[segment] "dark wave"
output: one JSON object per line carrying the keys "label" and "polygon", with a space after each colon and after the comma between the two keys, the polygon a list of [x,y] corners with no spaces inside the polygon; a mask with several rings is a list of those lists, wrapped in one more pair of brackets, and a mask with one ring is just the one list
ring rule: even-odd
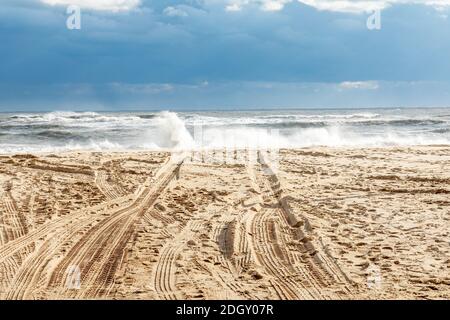
{"label": "dark wave", "polygon": [[11,116],[6,119],[10,119],[13,120],[20,119],[37,119],[43,117],[40,115],[29,115],[25,116],[21,115],[13,115],[15,116]]}
{"label": "dark wave", "polygon": [[434,125],[445,124],[449,122],[444,120],[425,119],[427,120],[411,119],[405,119],[401,120],[377,120],[365,121],[349,122],[349,124],[362,125],[367,125],[386,126],[384,125],[393,126],[404,126],[427,125]]}
{"label": "dark wave", "polygon": [[[299,129],[314,128],[318,128],[329,127],[331,123],[321,122],[282,122],[280,123],[265,123],[243,124],[215,124],[209,125],[206,123],[203,125],[206,127],[211,127],[225,129],[240,129],[244,128],[267,129],[293,129],[297,128]],[[194,126],[192,125],[185,126],[191,131],[193,130]]]}
{"label": "dark wave", "polygon": [[240,124],[237,123],[229,124],[214,125],[219,127],[240,128],[244,127],[255,128],[268,128],[289,129],[293,129],[297,128],[301,129],[310,128],[320,128],[334,126],[356,127],[367,126],[380,126],[393,127],[432,126],[441,125],[449,123],[448,121],[438,120],[426,120],[406,119],[404,120],[373,120],[351,121],[288,121],[275,123],[267,122],[258,123]]}
{"label": "dark wave", "polygon": [[431,131],[433,133],[443,134],[446,133],[450,132],[450,128],[444,128],[440,129],[436,129]]}
{"label": "dark wave", "polygon": [[298,128],[302,129],[311,128],[321,128],[330,126],[331,123],[325,121],[315,122],[307,122],[298,121],[294,122],[269,123],[253,124],[243,125],[247,127],[266,128],[272,128],[283,129]]}
{"label": "dark wave", "polygon": [[157,116],[155,115],[138,115],[139,118],[144,119],[153,119]]}
{"label": "dark wave", "polygon": [[[66,126],[54,124],[29,124],[31,123],[25,124],[1,124],[0,122],[0,129],[5,130],[12,130],[16,129],[25,130],[43,130],[58,129],[62,129],[67,128]],[[76,130],[76,127],[72,128]]]}
{"label": "dark wave", "polygon": [[83,137],[78,134],[71,132],[67,131],[49,130],[45,130],[34,134],[35,136],[47,138],[56,139],[71,139]]}

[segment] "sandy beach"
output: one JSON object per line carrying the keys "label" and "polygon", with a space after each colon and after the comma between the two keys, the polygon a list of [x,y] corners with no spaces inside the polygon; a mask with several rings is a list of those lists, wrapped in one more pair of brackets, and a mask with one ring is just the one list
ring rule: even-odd
{"label": "sandy beach", "polygon": [[0,155],[0,299],[335,299],[450,299],[450,146],[419,146],[414,147],[358,148],[323,148],[283,149],[278,154],[220,150],[172,155],[166,152],[73,152],[39,155]]}

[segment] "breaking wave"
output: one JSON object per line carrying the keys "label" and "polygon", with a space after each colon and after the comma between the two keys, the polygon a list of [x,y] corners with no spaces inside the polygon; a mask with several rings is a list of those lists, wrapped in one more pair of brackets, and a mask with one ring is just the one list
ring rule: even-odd
{"label": "breaking wave", "polygon": [[216,148],[290,147],[294,148],[314,146],[382,146],[450,144],[450,116],[447,109],[383,109],[372,112],[365,110],[332,110],[262,111],[194,112],[177,113],[171,112],[135,112],[131,113],[61,112],[18,114],[0,114],[0,153],[33,152],[53,152],[69,150],[150,150],[173,149]]}

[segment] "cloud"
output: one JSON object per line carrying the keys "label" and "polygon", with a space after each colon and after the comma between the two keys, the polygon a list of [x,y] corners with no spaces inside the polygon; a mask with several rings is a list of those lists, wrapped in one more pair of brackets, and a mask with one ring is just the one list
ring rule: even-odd
{"label": "cloud", "polygon": [[283,9],[285,5],[292,2],[292,0],[229,0],[226,6],[226,11],[241,11],[243,7],[251,4],[257,6],[263,11],[279,11]]}
{"label": "cloud", "polygon": [[0,111],[23,111],[64,110],[142,110],[157,109],[186,110],[218,108],[225,110],[230,107],[241,108],[272,109],[276,106],[282,108],[323,108],[338,107],[353,108],[369,107],[448,106],[450,95],[450,82],[383,82],[378,90],[335,90],[339,83],[311,83],[234,81],[232,82],[212,82],[207,85],[196,83],[173,84],[165,83],[143,83],[139,84],[121,83],[93,84],[71,84],[23,85],[19,90],[9,84],[0,84]]}
{"label": "cloud", "polygon": [[226,6],[226,11],[235,12],[239,11],[243,8],[242,7],[239,3],[232,3]]}
{"label": "cloud", "polygon": [[309,6],[311,6],[319,10],[333,11],[337,12],[356,13],[369,12],[375,10],[382,10],[393,5],[400,4],[419,4],[431,6],[439,10],[445,9],[450,6],[450,0],[298,0],[299,2]]}
{"label": "cloud", "polygon": [[[397,4],[419,4],[431,6],[438,10],[442,10],[450,7],[450,0],[297,0],[298,2],[315,8],[321,11],[329,11],[347,13],[359,13],[370,12],[376,10],[382,10]],[[285,5],[292,2],[292,0],[228,0],[228,4],[226,6],[226,11],[238,11],[242,10],[244,6],[251,5],[255,5],[264,11],[279,11],[283,9]]]}
{"label": "cloud", "polygon": [[268,1],[263,1],[261,8],[265,11],[278,11],[283,9],[285,5],[286,4],[291,2],[291,0],[266,0]]}
{"label": "cloud", "polygon": [[54,6],[59,5],[69,6],[70,5],[75,5],[85,9],[99,10],[106,11],[111,11],[115,12],[120,11],[126,11],[131,10],[137,8],[141,4],[141,0],[39,0],[46,4]]}
{"label": "cloud", "polygon": [[379,85],[377,81],[357,81],[353,82],[349,81],[347,81],[340,83],[339,86],[340,89],[349,90],[361,89],[362,90],[375,90],[379,88]]}
{"label": "cloud", "polygon": [[[443,10],[450,7],[450,0],[297,0],[298,2],[321,11],[329,11],[347,13],[358,13],[369,12],[375,10],[381,10],[399,4],[419,4],[431,6],[438,10]],[[59,5],[76,5],[86,9],[118,12],[119,11],[128,11],[136,8],[146,1],[140,0],[36,0],[52,6]],[[244,7],[249,6],[256,7],[263,11],[275,12],[283,10],[287,4],[294,2],[296,0],[206,0],[197,3],[210,4],[216,4],[223,5],[226,11],[232,12],[241,11]],[[170,5],[163,11],[167,16],[186,16],[187,13],[175,5]],[[183,1],[178,2],[183,4]]]}
{"label": "cloud", "polygon": [[367,12],[375,10],[380,10],[384,9],[390,5],[392,1],[384,1],[380,0],[374,1],[345,0],[344,0],[297,0],[304,4],[315,8],[319,10],[354,13]]}
{"label": "cloud", "polygon": [[173,17],[184,17],[188,16],[187,12],[178,7],[169,6],[164,9],[163,13],[168,16]]}
{"label": "cloud", "polygon": [[[274,105],[294,106],[299,101],[306,105],[333,106],[337,95],[342,98],[341,106],[349,103],[365,105],[365,96],[371,102],[383,103],[379,96],[393,97],[385,103],[401,103],[395,87],[386,85],[387,81],[450,81],[450,19],[443,19],[439,16],[448,12],[434,12],[433,8],[420,5],[393,5],[383,13],[383,30],[377,34],[366,29],[366,15],[314,9],[297,1],[279,2],[283,7],[264,1],[235,1],[236,6],[242,5],[241,13],[226,12],[225,6],[234,2],[226,0],[141,0],[141,5],[134,10],[117,12],[92,10],[82,16],[83,29],[79,32],[66,29],[65,6],[44,6],[40,0],[2,0],[0,15],[0,35],[3,44],[0,65],[0,107],[35,105],[35,96],[39,94],[43,106],[50,102],[56,107],[62,102],[76,104],[70,98],[56,97],[54,84],[68,83],[90,85],[93,89],[76,101],[101,102],[106,106],[114,104],[125,106],[140,104],[171,106],[176,105]],[[437,96],[417,91],[417,95],[436,103],[450,101],[449,86],[435,88],[429,86]],[[288,84],[314,82],[330,84],[302,89],[300,84],[294,87]],[[169,17],[177,8],[189,14],[186,18]],[[258,82],[247,91],[238,88],[242,82]],[[414,90],[405,89],[403,97],[409,98]],[[217,83],[237,84],[218,87]],[[201,83],[208,79],[209,85]],[[35,90],[27,89],[35,85]],[[221,100],[224,95],[230,98]]]}
{"label": "cloud", "polygon": [[175,87],[171,84],[165,83],[159,84],[155,83],[145,84],[137,84],[115,83],[109,84],[110,88],[118,92],[130,94],[159,94],[159,93],[172,91]]}

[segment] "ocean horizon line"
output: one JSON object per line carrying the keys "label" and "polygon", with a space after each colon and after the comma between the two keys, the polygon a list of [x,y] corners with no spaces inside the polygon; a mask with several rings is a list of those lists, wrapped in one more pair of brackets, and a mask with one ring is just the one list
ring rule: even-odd
{"label": "ocean horizon line", "polygon": [[39,113],[62,112],[78,112],[115,113],[127,113],[150,112],[160,112],[164,111],[177,112],[212,112],[216,111],[223,112],[241,112],[250,111],[254,112],[261,111],[299,111],[304,110],[313,111],[336,110],[393,110],[397,109],[401,110],[410,109],[450,109],[450,106],[368,106],[356,107],[352,106],[346,107],[336,107],[332,106],[328,107],[278,107],[274,106],[275,107],[219,107],[215,108],[211,107],[187,108],[159,108],[137,109],[126,109],[126,107],[115,109],[103,109],[93,108],[89,109],[65,108],[59,108],[35,110],[34,109],[4,110],[0,110],[0,114],[23,113]]}

